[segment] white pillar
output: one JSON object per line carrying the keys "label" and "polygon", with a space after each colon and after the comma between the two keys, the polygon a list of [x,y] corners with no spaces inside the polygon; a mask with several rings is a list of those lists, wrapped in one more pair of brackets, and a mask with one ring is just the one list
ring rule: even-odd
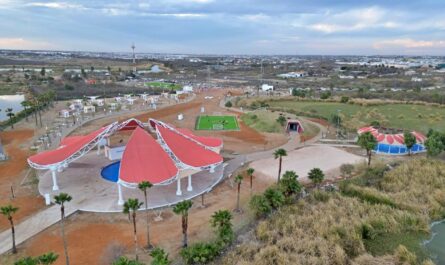
{"label": "white pillar", "polygon": [[176,194],[177,196],[181,196],[182,195],[181,184],[181,180],[179,175],[177,178],[177,189]]}
{"label": "white pillar", "polygon": [[123,205],[124,203],[122,191],[122,188],[120,184],[118,182],[117,186],[118,184],[118,193],[119,197],[118,201],[118,205]]}
{"label": "white pillar", "polygon": [[215,166],[211,166],[209,171],[210,173],[214,173],[215,171]]}
{"label": "white pillar", "polygon": [[192,176],[190,175],[188,175],[188,182],[187,191],[189,191],[189,192],[193,191],[192,182]]}
{"label": "white pillar", "polygon": [[98,144],[97,147],[97,155],[100,155],[100,144]]}
{"label": "white pillar", "polygon": [[59,190],[58,183],[57,185],[57,180],[56,169],[54,168],[55,169],[51,169],[53,184],[53,191],[55,191]]}

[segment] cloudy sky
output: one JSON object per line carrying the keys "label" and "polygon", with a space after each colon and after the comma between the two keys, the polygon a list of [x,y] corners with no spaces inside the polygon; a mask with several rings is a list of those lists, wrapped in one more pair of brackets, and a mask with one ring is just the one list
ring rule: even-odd
{"label": "cloudy sky", "polygon": [[82,0],[49,1],[45,0],[0,0],[0,49],[38,49],[104,51],[129,51],[132,42],[136,43],[136,50],[140,52],[180,53],[237,54],[289,54],[293,55],[320,54],[372,54],[445,55],[445,0],[439,0],[275,0]]}

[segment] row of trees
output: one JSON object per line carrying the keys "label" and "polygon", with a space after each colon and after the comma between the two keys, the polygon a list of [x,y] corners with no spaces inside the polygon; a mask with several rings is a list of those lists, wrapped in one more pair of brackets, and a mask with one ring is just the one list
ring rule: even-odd
{"label": "row of trees", "polygon": [[47,92],[34,97],[28,100],[22,101],[21,104],[23,108],[23,111],[16,114],[14,113],[12,108],[5,109],[5,112],[9,119],[8,120],[7,125],[10,125],[13,130],[14,124],[22,118],[25,118],[27,122],[29,121],[28,116],[34,114],[36,127],[43,127],[41,115],[42,111],[52,106],[54,102],[56,97],[56,93],[51,90]]}

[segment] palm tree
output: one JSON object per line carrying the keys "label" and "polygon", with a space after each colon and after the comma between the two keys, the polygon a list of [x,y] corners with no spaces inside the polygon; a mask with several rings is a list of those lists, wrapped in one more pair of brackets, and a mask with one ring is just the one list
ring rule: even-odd
{"label": "palm tree", "polygon": [[147,249],[153,248],[150,242],[149,223],[149,216],[148,205],[147,190],[153,186],[150,182],[146,181],[142,181],[142,182],[138,184],[138,188],[142,191],[143,191],[144,195],[146,211],[146,216],[147,234]]}
{"label": "palm tree", "polygon": [[61,213],[61,230],[64,248],[64,250],[66,261],[66,265],[69,265],[69,259],[67,245],[64,228],[65,214],[65,203],[71,201],[72,199],[73,198],[69,195],[65,193],[59,193],[61,194],[57,195],[54,197],[56,204],[60,205]]}
{"label": "palm tree", "polygon": [[42,256],[37,257],[39,264],[48,265],[52,264],[58,259],[59,255],[53,252],[49,252],[47,253],[40,255]]}
{"label": "palm tree", "polygon": [[214,213],[211,217],[211,226],[216,229],[216,231],[220,240],[224,243],[230,243],[234,238],[234,234],[233,232],[231,220],[232,220],[232,215],[229,211],[225,210],[219,210]]}
{"label": "palm tree", "polygon": [[124,213],[132,216],[133,226],[134,238],[135,252],[136,262],[138,259],[138,252],[137,254],[138,247],[137,234],[136,217],[136,213],[143,203],[138,200],[139,199],[134,199],[130,198],[124,203],[123,212]]}
{"label": "palm tree", "polygon": [[15,262],[14,261],[14,265],[38,265],[39,263],[38,259],[31,257],[25,257],[20,259]]}
{"label": "palm tree", "polygon": [[314,184],[318,189],[319,186],[323,181],[325,177],[324,173],[323,172],[320,168],[314,168],[309,172],[308,177]]}
{"label": "palm tree", "polygon": [[275,159],[278,159],[279,157],[279,162],[278,175],[278,179],[277,183],[279,183],[281,174],[282,166],[282,158],[283,156],[287,156],[287,154],[286,150],[280,148],[275,151],[274,154]]}
{"label": "palm tree", "polygon": [[182,223],[183,243],[183,248],[187,247],[187,238],[188,218],[188,212],[189,210],[192,206],[193,202],[189,200],[185,200],[180,202],[173,207],[173,211],[174,213],[182,216]]}
{"label": "palm tree", "polygon": [[241,185],[243,178],[243,176],[241,175],[237,175],[234,180],[237,184],[237,202],[235,211],[240,212],[240,193]]}
{"label": "palm tree", "polygon": [[253,187],[253,177],[254,169],[252,168],[248,168],[247,171],[247,175],[251,176],[250,177],[250,188],[252,191]]}
{"label": "palm tree", "polygon": [[14,128],[13,119],[15,115],[13,112],[13,109],[11,108],[7,108],[6,111],[8,118],[9,116],[9,121],[11,125],[12,130]]}
{"label": "palm tree", "polygon": [[31,106],[30,101],[25,101],[27,100],[23,101],[22,100],[21,104],[24,109],[25,113],[25,118],[27,123],[29,121],[28,118],[28,108]]}
{"label": "palm tree", "polygon": [[12,253],[15,254],[17,253],[17,250],[15,242],[15,229],[13,221],[13,214],[15,214],[18,210],[20,208],[14,207],[12,205],[8,205],[0,208],[1,214],[5,216],[8,220],[10,222],[12,237]]}

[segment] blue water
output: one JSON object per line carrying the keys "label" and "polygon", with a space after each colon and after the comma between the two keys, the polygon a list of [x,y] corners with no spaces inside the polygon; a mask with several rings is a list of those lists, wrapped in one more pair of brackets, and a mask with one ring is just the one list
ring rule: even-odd
{"label": "blue water", "polygon": [[6,111],[7,108],[11,108],[13,109],[13,113],[15,113],[19,112],[23,110],[23,108],[21,104],[25,99],[24,95],[4,95],[0,96],[0,121],[2,121],[8,119],[8,117]]}
{"label": "blue water", "polygon": [[117,161],[102,168],[101,173],[102,178],[103,178],[106,180],[113,182],[117,182],[118,180],[120,165],[120,161]]}
{"label": "blue water", "polygon": [[432,259],[434,260],[436,264],[445,264],[445,220],[442,220],[444,221],[434,223],[431,228],[432,235],[431,239],[425,242],[425,246],[432,255]]}

